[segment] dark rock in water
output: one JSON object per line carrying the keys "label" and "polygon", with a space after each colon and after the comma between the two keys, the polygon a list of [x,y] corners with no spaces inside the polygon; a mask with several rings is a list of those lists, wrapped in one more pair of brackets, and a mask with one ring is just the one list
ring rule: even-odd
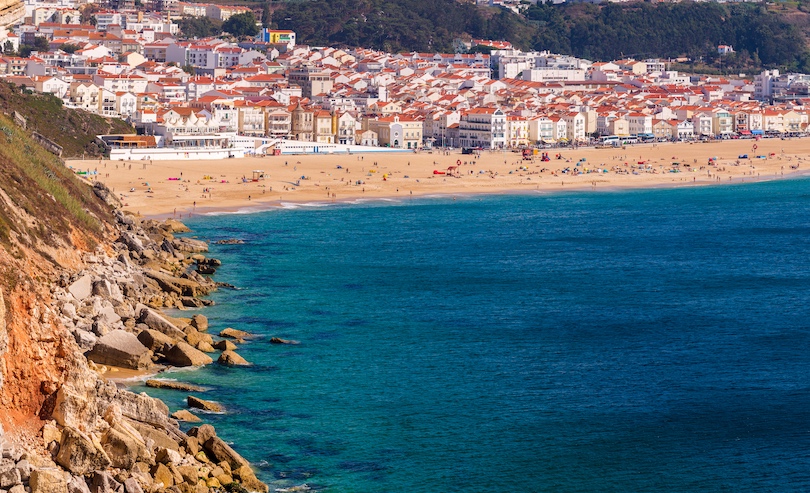
{"label": "dark rock in water", "polygon": [[244,244],[244,241],[240,239],[227,239],[223,240],[220,240],[215,242],[215,244],[223,245]]}
{"label": "dark rock in water", "polygon": [[193,392],[201,392],[206,390],[205,388],[195,385],[176,381],[153,379],[148,379],[145,383],[146,386],[154,388],[160,388],[178,390]]}
{"label": "dark rock in water", "polygon": [[201,274],[207,275],[211,275],[216,273],[216,268],[206,264],[198,264],[197,267],[197,272]]}
{"label": "dark rock in water", "polygon": [[222,340],[217,342],[212,346],[215,348],[224,351],[234,351],[238,348],[233,342],[226,340]]}
{"label": "dark rock in water", "polygon": [[276,337],[274,337],[270,339],[270,343],[275,344],[283,344],[296,345],[301,343],[298,341],[292,340],[288,340]]}

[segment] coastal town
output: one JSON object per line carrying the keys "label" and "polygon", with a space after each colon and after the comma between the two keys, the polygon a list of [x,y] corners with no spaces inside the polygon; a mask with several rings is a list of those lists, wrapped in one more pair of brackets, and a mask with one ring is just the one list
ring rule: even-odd
{"label": "coastal town", "polygon": [[[351,146],[363,146],[359,151],[446,148],[510,149],[516,148],[726,139],[801,135],[807,131],[810,76],[768,70],[752,77],[689,76],[670,69],[669,59],[593,61],[546,52],[524,52],[503,41],[473,39],[458,40],[456,53],[388,53],[371,50],[298,45],[295,32],[262,28],[257,36],[239,41],[223,37],[185,39],[176,22],[184,17],[206,17],[220,21],[251,12],[247,7],[158,1],[147,11],[123,2],[94,10],[88,22],[82,23],[84,6],[70,0],[51,3],[27,0],[22,24],[0,30],[0,78],[24,90],[52,94],[67,107],[126,120],[139,135],[100,137],[116,159],[162,159],[152,148],[180,148],[165,159],[241,157],[245,155],[351,152]],[[23,57],[15,56],[25,45],[46,48]],[[203,149],[235,149],[233,152],[188,155]],[[733,53],[733,46],[719,45],[718,53]]]}

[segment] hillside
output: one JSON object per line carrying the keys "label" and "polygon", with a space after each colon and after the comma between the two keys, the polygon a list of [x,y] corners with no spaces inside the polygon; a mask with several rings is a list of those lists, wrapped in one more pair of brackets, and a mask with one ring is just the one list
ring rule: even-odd
{"label": "hillside", "polygon": [[63,157],[94,157],[102,155],[102,150],[95,142],[95,135],[114,133],[134,133],[134,129],[121,119],[106,118],[83,111],[65,108],[60,99],[48,94],[37,94],[0,80],[0,107],[6,115],[13,115],[15,110],[27,119],[27,130],[39,132],[63,147]]}
{"label": "hillside", "polygon": [[718,44],[732,44],[738,53],[723,61],[727,70],[772,67],[810,71],[807,42],[810,31],[810,20],[803,6],[782,5],[777,8],[761,4],[678,3],[674,4],[622,3],[589,4],[575,3],[529,6],[523,16],[501,9],[450,0],[427,2],[415,0],[315,0],[306,2],[286,3],[272,13],[273,26],[296,30],[299,43],[312,45],[361,46],[390,51],[452,51],[454,38],[504,39],[523,49],[545,50],[597,60],[609,60],[632,56],[637,58],[686,56],[711,63],[715,62]]}
{"label": "hillside", "polygon": [[54,156],[36,144],[25,131],[14,125],[9,118],[0,115],[0,407],[5,411],[0,417],[0,424],[25,427],[41,408],[46,398],[74,367],[76,360],[66,353],[64,335],[48,314],[47,301],[50,296],[45,280],[52,280],[61,269],[78,265],[82,251],[93,249],[104,236],[112,216],[108,208],[95,196],[90,187],[82,183]]}

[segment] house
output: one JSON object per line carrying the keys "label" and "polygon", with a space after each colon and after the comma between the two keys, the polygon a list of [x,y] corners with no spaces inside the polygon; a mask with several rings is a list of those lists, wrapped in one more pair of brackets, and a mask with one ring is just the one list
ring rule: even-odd
{"label": "house", "polygon": [[396,148],[416,149],[421,147],[423,138],[423,127],[422,122],[409,117],[398,115],[383,117],[368,121],[369,129],[377,133],[379,144],[381,146]]}

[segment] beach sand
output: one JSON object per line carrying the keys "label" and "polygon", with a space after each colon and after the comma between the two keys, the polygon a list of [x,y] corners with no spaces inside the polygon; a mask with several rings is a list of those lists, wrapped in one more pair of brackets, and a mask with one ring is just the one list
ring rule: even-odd
{"label": "beach sand", "polygon": [[[322,155],[287,155],[213,161],[146,161],[73,160],[66,163],[78,171],[99,171],[93,178],[105,183],[124,203],[124,209],[148,217],[182,219],[194,214],[218,211],[243,211],[267,209],[290,203],[320,203],[353,201],[359,199],[404,198],[429,195],[460,195],[574,190],[601,191],[619,188],[649,188],[665,186],[698,186],[780,179],[810,170],[810,139],[748,139],[695,143],[640,144],[613,149],[548,149],[550,161],[542,163],[538,154],[532,161],[523,160],[521,154],[509,151],[481,151],[479,155],[462,155],[458,150],[447,152],[394,153]],[[266,177],[252,182],[254,169],[263,171]],[[444,172],[461,162],[453,174],[434,174],[434,170]],[[581,174],[563,173],[564,168],[577,169]],[[707,164],[712,157],[718,158],[714,165]],[[750,158],[738,158],[746,153]]]}

